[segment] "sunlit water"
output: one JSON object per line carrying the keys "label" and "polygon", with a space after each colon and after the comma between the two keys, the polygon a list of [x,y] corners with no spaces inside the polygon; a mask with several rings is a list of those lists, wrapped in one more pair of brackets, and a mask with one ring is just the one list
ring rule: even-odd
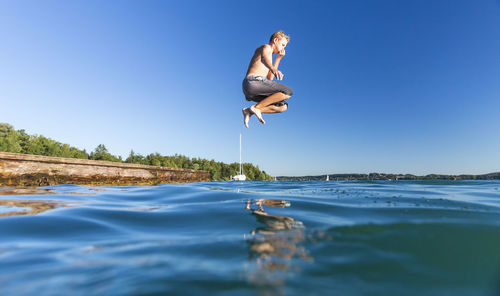
{"label": "sunlit water", "polygon": [[68,185],[41,188],[37,190],[0,189],[0,295],[313,295],[500,295],[500,181],[338,182],[218,182],[187,184],[170,184],[152,187],[92,187]]}

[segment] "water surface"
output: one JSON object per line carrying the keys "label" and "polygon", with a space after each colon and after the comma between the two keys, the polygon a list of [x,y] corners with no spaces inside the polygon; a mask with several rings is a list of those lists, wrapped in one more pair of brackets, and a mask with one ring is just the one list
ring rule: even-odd
{"label": "water surface", "polygon": [[64,185],[34,189],[0,189],[0,292],[4,295],[193,295],[197,294],[240,295],[500,295],[500,181],[473,181],[281,182],[216,182],[185,184],[168,184],[151,187],[93,187]]}

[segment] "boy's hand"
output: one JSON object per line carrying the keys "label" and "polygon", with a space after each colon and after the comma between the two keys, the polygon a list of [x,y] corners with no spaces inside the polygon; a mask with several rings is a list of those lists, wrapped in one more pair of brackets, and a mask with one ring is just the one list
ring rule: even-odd
{"label": "boy's hand", "polygon": [[285,49],[281,49],[283,50],[280,50],[277,56],[277,57],[282,58],[284,55],[285,57]]}
{"label": "boy's hand", "polygon": [[274,75],[275,75],[276,79],[278,80],[282,80],[284,75],[283,75],[281,71],[277,70]]}

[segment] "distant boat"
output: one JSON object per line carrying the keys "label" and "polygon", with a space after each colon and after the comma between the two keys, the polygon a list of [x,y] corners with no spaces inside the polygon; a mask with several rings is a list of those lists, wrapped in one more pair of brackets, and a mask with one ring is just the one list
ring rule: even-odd
{"label": "distant boat", "polygon": [[244,181],[246,180],[246,176],[243,174],[242,165],[241,148],[241,132],[240,135],[240,171],[238,175],[232,177],[231,179],[234,181]]}
{"label": "distant boat", "polygon": [[327,181],[331,180],[329,179],[329,175],[326,175],[326,181]]}

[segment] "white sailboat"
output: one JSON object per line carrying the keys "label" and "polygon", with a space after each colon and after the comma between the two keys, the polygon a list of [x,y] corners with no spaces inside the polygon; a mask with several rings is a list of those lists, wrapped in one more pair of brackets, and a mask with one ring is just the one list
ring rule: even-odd
{"label": "white sailboat", "polygon": [[246,176],[243,174],[242,165],[241,148],[241,132],[240,135],[240,171],[238,175],[232,177],[231,179],[234,181],[244,181],[246,180]]}
{"label": "white sailboat", "polygon": [[329,181],[329,175],[326,175],[326,181]]}

